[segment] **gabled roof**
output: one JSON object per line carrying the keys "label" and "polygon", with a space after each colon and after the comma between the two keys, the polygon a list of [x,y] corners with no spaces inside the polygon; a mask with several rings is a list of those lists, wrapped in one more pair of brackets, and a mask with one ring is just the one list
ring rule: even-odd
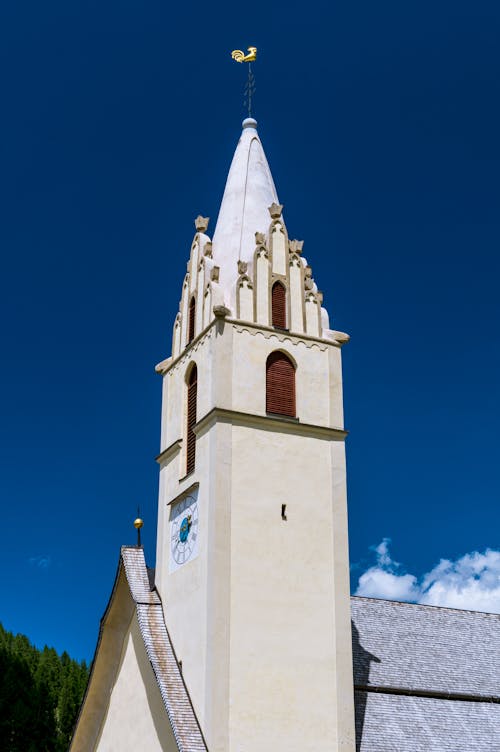
{"label": "gabled roof", "polygon": [[145,650],[159,690],[170,726],[179,752],[207,752],[207,748],[197,719],[188,694],[164,619],[162,603],[150,580],[151,570],[147,570],[142,547],[122,547],[116,579],[108,606],[101,622],[98,642],[85,695],[81,707],[70,749],[75,752],[81,752],[94,749],[99,737],[119,663],[125,637],[135,612]]}
{"label": "gabled roof", "polygon": [[364,598],[353,597],[351,601],[357,752],[485,752],[499,748],[500,718],[500,615]]}
{"label": "gabled roof", "polygon": [[180,752],[206,752],[207,748],[186,688],[164,619],[161,601],[156,590],[151,590],[142,547],[121,547],[121,558],[126,574],[132,597],[135,601],[138,620],[145,647],[152,666],[176,741]]}
{"label": "gabled roof", "polygon": [[428,694],[463,695],[481,699],[500,698],[500,615],[358,597],[352,597],[351,602],[353,629],[353,655],[355,685],[399,689],[412,693],[421,692]]}
{"label": "gabled roof", "polygon": [[499,748],[500,705],[487,702],[471,702],[422,697],[355,691],[356,738],[356,752],[497,752]]}

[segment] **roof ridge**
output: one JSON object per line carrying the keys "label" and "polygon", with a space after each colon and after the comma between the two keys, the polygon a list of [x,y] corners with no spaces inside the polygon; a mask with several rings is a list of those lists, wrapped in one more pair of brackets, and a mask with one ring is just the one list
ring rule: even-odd
{"label": "roof ridge", "polygon": [[151,598],[142,599],[145,582],[149,583],[143,549],[136,547],[122,547],[121,560],[135,608],[141,636],[162,698],[177,745],[180,752],[207,752],[207,746],[177,659],[172,641],[165,622],[162,601],[155,586],[150,592]]}
{"label": "roof ridge", "polygon": [[444,611],[449,611],[461,613],[479,614],[485,616],[490,616],[500,618],[500,614],[495,612],[490,612],[472,609],[463,609],[454,607],[429,604],[418,603],[407,601],[401,601],[384,598],[378,598],[365,596],[351,595],[351,600],[357,600],[369,602],[384,603],[390,603],[395,605],[413,607],[427,609],[438,609]]}
{"label": "roof ridge", "polygon": [[496,695],[480,695],[476,693],[456,692],[449,692],[434,690],[424,690],[416,688],[409,688],[378,684],[354,684],[354,691],[369,692],[380,694],[394,695],[412,697],[420,697],[434,699],[439,699],[452,701],[477,702],[500,704],[500,696]]}

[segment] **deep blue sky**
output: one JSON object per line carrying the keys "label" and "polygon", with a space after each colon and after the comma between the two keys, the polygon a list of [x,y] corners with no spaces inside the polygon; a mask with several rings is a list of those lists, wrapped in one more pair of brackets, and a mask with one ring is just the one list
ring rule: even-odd
{"label": "deep blue sky", "polygon": [[2,574],[0,619],[7,628],[90,659],[115,574],[120,544],[136,542],[131,522],[141,504],[147,559],[154,565],[161,383],[153,365],[167,356],[196,214],[212,216],[212,232],[242,117],[243,68],[230,60],[231,48],[258,45],[256,117],[292,238],[300,237],[335,327],[353,336],[344,352],[351,558],[356,580],[369,558],[369,546],[389,536],[394,557],[416,574],[428,571],[439,559],[499,545],[498,445],[500,360],[499,333],[500,5],[496,2],[445,2],[239,3],[95,2],[18,0],[0,6],[1,121],[0,128],[0,210],[2,358],[1,422]]}

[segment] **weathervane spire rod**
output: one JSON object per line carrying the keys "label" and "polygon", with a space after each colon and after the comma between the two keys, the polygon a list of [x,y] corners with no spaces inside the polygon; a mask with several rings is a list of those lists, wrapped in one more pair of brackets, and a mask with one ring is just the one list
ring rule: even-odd
{"label": "weathervane spire rod", "polygon": [[257,54],[257,48],[253,46],[247,48],[248,54],[246,54],[241,50],[233,50],[231,54],[232,58],[237,62],[242,63],[248,62],[248,76],[244,91],[244,104],[248,110],[248,117],[252,117],[252,100],[256,90],[255,83],[255,77],[252,71],[251,63],[256,60]]}
{"label": "weathervane spire rod", "polygon": [[142,529],[144,523],[143,522],[142,518],[140,516],[140,509],[138,505],[137,512],[137,518],[135,519],[133,524],[137,531],[137,547],[140,548],[142,547],[141,542],[141,527]]}

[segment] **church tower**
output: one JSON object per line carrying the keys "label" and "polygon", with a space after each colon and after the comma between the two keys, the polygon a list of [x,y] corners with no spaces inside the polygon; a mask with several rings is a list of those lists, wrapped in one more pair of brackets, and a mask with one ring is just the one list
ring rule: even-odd
{"label": "church tower", "polygon": [[355,752],[350,612],[345,459],[342,396],[341,348],[349,336],[330,329],[328,317],[299,240],[290,240],[255,120],[247,118],[235,152],[212,241],[207,233],[209,220],[198,216],[173,334],[172,355],[156,367],[163,378],[163,390],[156,579],[168,630],[209,752]]}

